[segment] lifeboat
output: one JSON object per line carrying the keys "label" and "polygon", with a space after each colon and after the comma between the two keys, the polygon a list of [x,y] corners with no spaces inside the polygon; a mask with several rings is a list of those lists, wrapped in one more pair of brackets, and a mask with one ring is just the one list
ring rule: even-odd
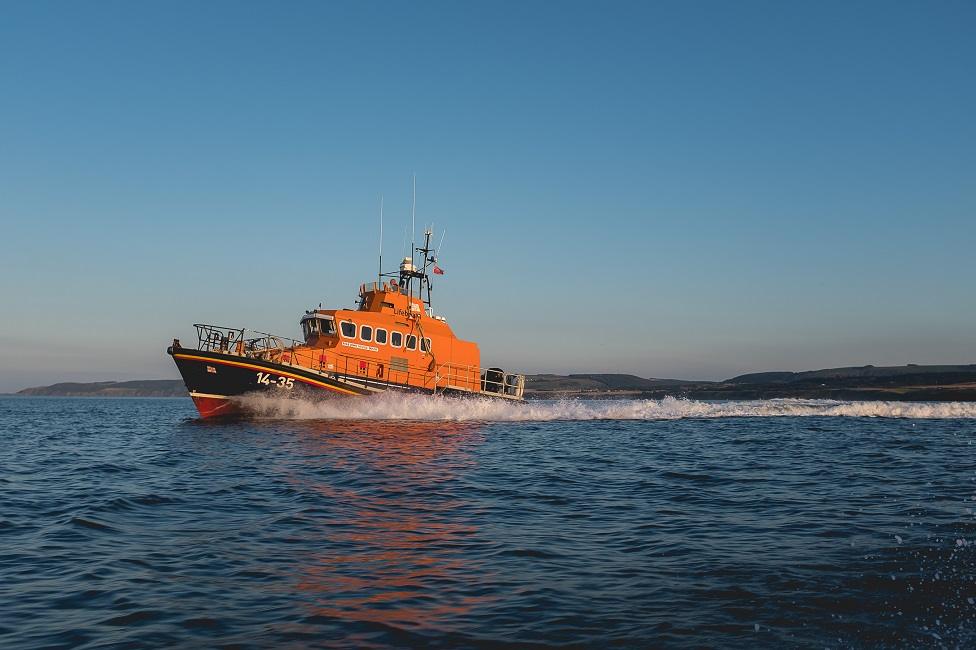
{"label": "lifeboat", "polygon": [[308,397],[366,397],[391,390],[427,394],[467,395],[519,401],[523,399],[524,375],[511,373],[497,367],[482,368],[478,344],[458,338],[444,317],[434,315],[431,305],[431,282],[428,270],[439,273],[427,230],[424,244],[401,262],[398,273],[381,273],[377,281],[361,284],[357,309],[318,309],[307,311],[300,319],[303,337],[301,341],[249,329],[196,323],[197,346],[184,348],[176,338],[166,352],[171,355],[202,418],[246,415],[245,401],[238,398],[253,393]]}

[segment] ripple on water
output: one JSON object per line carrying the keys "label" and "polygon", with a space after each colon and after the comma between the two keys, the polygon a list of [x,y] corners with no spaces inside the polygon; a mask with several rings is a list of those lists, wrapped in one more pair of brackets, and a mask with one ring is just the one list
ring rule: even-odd
{"label": "ripple on water", "polygon": [[[188,400],[41,400],[0,398],[2,512],[0,516],[0,647],[9,648],[96,646],[481,646],[546,647],[556,644],[693,647],[878,646],[973,646],[976,589],[973,582],[976,493],[975,421],[968,405],[861,404],[794,400],[717,404],[677,400],[533,404],[522,410],[494,403],[389,399],[354,405],[372,420],[341,420],[336,405],[265,403],[267,418],[247,422],[201,423]],[[409,421],[409,413],[425,413],[428,421]]]}

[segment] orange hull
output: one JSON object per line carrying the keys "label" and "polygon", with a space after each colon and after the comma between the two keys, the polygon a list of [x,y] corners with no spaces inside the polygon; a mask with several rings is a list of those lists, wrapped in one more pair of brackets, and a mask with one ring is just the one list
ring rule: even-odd
{"label": "orange hull", "polygon": [[201,418],[206,418],[225,417],[239,415],[243,412],[231,399],[224,397],[191,395],[192,398]]}

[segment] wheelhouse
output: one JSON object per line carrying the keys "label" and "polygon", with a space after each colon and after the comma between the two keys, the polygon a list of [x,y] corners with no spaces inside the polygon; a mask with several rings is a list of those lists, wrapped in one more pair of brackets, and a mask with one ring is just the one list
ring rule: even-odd
{"label": "wheelhouse", "polygon": [[336,337],[336,331],[335,318],[331,315],[314,312],[309,312],[301,320],[301,324],[305,341],[308,344],[321,336],[328,337]]}

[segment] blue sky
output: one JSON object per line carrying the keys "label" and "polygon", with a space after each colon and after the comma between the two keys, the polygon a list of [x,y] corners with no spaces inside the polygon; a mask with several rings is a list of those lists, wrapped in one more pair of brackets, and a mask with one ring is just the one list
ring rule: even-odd
{"label": "blue sky", "polygon": [[358,284],[375,275],[378,197],[386,195],[386,259],[399,255],[409,215],[411,174],[417,173],[417,221],[447,228],[434,304],[461,336],[480,342],[484,362],[535,372],[599,371],[710,379],[756,370],[799,370],[839,365],[976,362],[976,260],[976,39],[971,38],[976,8],[971,2],[365,3],[59,3],[7,3],[0,35],[0,392],[53,381],[178,377],[163,349],[174,336],[189,340],[193,322],[220,322],[295,335],[305,307],[352,305]]}

